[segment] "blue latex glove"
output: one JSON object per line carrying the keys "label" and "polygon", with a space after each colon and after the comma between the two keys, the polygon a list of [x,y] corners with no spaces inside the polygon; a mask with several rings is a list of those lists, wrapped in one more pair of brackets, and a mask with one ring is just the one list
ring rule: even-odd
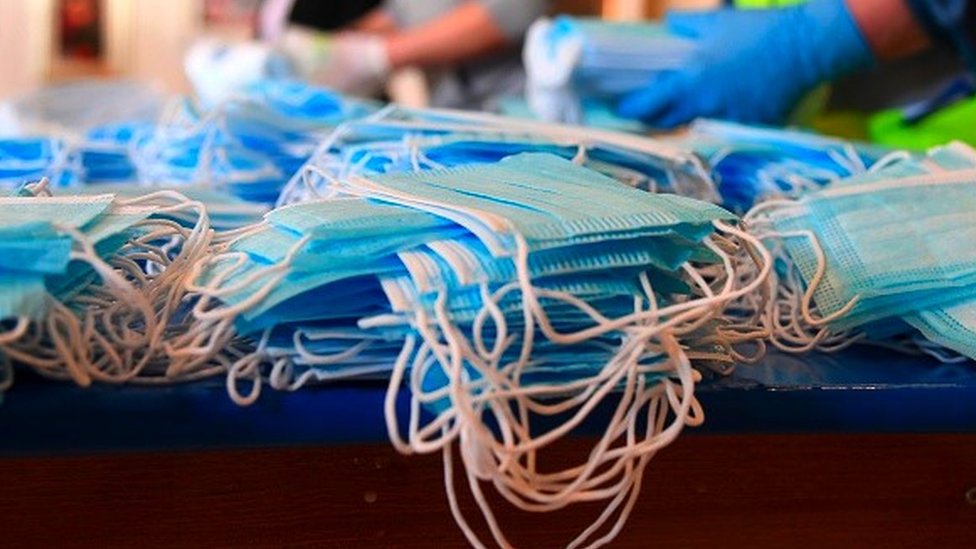
{"label": "blue latex glove", "polygon": [[699,49],[686,66],[679,70],[659,73],[642,89],[625,96],[619,106],[619,113],[626,118],[637,118],[654,127],[669,128],[688,122],[697,117],[711,117],[736,121],[773,124],[783,122],[803,95],[819,84],[871,65],[874,57],[843,0],[814,0],[804,5],[778,9],[754,10],[725,9],[701,12],[670,12],[665,19],[670,33],[699,40]]}

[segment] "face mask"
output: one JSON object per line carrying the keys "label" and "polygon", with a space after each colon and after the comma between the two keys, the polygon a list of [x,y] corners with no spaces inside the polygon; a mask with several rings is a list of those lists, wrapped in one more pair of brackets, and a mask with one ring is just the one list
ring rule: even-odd
{"label": "face mask", "polygon": [[[861,295],[861,301],[847,317],[849,323],[858,318],[875,319],[882,314],[896,314],[915,306],[906,301],[898,308],[871,312],[870,301],[891,292],[906,292],[956,288],[963,291],[974,273],[966,255],[953,250],[953,242],[966,237],[965,220],[969,201],[966,193],[976,181],[976,176],[961,171],[943,176],[923,176],[861,186],[845,185],[834,191],[824,191],[818,198],[805,201],[806,214],[776,222],[779,232],[795,232],[808,224],[807,219],[815,220],[815,229],[829,265],[844,265],[844,271],[828,273],[824,284],[814,297],[826,316],[834,315],[856,296]],[[805,279],[811,280],[818,269],[814,251],[803,243],[787,243],[791,254]],[[939,192],[940,201],[931,201],[931,192]]]}
{"label": "face mask", "polygon": [[673,143],[694,151],[707,161],[717,182],[723,205],[737,211],[745,211],[758,201],[781,197],[795,198],[823,187],[837,180],[864,173],[889,152],[874,147],[798,131],[769,128],[702,119],[694,122],[686,135],[673,139]]}
{"label": "face mask", "polygon": [[220,135],[212,133],[200,133],[184,136],[179,132],[168,134],[158,130],[149,139],[138,146],[137,166],[141,177],[147,182],[170,184],[177,182],[192,184],[204,184],[223,189],[245,200],[256,202],[271,202],[276,199],[286,177],[268,157],[247,149],[235,143],[225,143]]}
{"label": "face mask", "polygon": [[0,220],[0,228],[8,228],[35,223],[49,223],[55,220],[58,224],[72,228],[78,228],[92,221],[110,207],[114,197],[110,195],[104,194],[86,197],[54,197],[38,198],[0,197],[0,205],[3,209],[4,214]]}
{"label": "face mask", "polygon": [[[505,230],[513,230],[523,235],[535,250],[571,244],[583,244],[605,234],[622,233],[634,236],[659,234],[686,221],[689,225],[710,223],[714,219],[727,218],[728,214],[718,208],[710,209],[673,195],[653,195],[630,188],[550,155],[519,155],[479,170],[458,168],[431,173],[391,175],[355,181],[349,192],[372,193],[394,202],[402,195],[412,196],[404,202],[423,205],[424,209],[452,219],[479,237],[493,255],[510,255],[515,247],[511,241],[506,242]],[[511,229],[496,226],[486,217],[462,215],[440,208],[439,204],[449,204],[458,211],[467,208],[509,220]],[[546,178],[559,176],[574,193],[558,193],[545,185]],[[649,211],[646,204],[654,201],[656,207]],[[506,199],[509,192],[514,199]]]}
{"label": "face mask", "polygon": [[74,148],[72,154],[78,158],[77,167],[81,181],[87,184],[107,184],[136,181],[138,177],[136,167],[131,158],[133,145],[142,136],[152,131],[152,124],[145,121],[128,121],[97,126],[89,130],[81,141]]}
{"label": "face mask", "polygon": [[[924,335],[927,339],[972,359],[976,359],[976,300],[968,299],[959,303],[922,310],[906,316],[905,320]],[[966,170],[976,167],[976,152],[961,143],[954,143],[929,153],[929,170]]]}
{"label": "face mask", "polygon": [[[192,185],[187,185],[154,187],[159,191],[176,192],[192,201],[202,203],[206,208],[209,220],[214,229],[220,231],[228,231],[257,223],[261,221],[268,208],[261,205],[245,201],[225,191],[204,185]],[[98,185],[82,186],[72,189],[72,193],[83,195],[100,194],[110,194],[127,199],[134,199],[146,194],[146,187],[134,186],[130,183],[103,183]],[[192,226],[196,220],[195,213],[191,212],[185,213],[176,211],[166,214],[170,218],[175,219],[188,226]]]}
{"label": "face mask", "polygon": [[[237,306],[248,305],[241,313],[248,322],[306,292],[348,278],[401,270],[402,266],[394,255],[398,250],[415,245],[417,240],[434,239],[459,233],[451,222],[424,212],[371,201],[353,199],[302,204],[276,210],[267,217],[271,226],[244,236],[230,246],[230,254],[242,253],[261,261],[238,271],[221,282],[224,287],[240,287],[235,291],[222,295],[222,299]],[[212,282],[217,276],[203,272],[203,283]],[[217,273],[224,267],[218,259],[211,273]],[[259,302],[249,303],[254,294],[263,295]],[[243,283],[249,277],[255,278],[253,283]]]}
{"label": "face mask", "polygon": [[410,110],[390,107],[360,121],[343,125],[326,140],[305,168],[290,181],[282,194],[279,205],[305,200],[312,196],[334,196],[343,192],[334,182],[354,176],[424,170],[492,162],[513,154],[531,152],[553,153],[590,167],[635,187],[658,190],[709,200],[716,197],[710,178],[696,156],[656,140],[587,128],[554,125],[477,113],[430,110]]}
{"label": "face mask", "polygon": [[300,80],[268,79],[255,83],[245,90],[243,96],[265,107],[275,113],[291,121],[304,122],[311,128],[320,129],[331,126],[336,126],[351,119],[365,116],[378,109],[375,104],[347,97],[327,89],[313,86]]}
{"label": "face mask", "polygon": [[5,213],[0,223],[0,280],[0,320],[18,318],[41,319],[48,308],[46,278],[52,287],[57,285],[57,277],[68,272],[75,239],[58,228],[83,231],[90,228],[97,235],[107,234],[102,230],[95,230],[100,220],[108,215],[113,199],[111,194],[89,197],[20,197],[0,198],[0,207]]}
{"label": "face mask", "polygon": [[37,138],[0,139],[0,188],[12,189],[27,181],[34,181],[47,177],[53,186],[68,186],[76,183],[77,175],[70,165],[69,150],[62,142],[53,139]]}
{"label": "face mask", "polygon": [[921,161],[908,159],[875,171],[835,183],[827,189],[796,202],[782,202],[758,207],[752,216],[761,221],[767,211],[785,251],[800,276],[781,283],[797,301],[789,306],[819,331],[828,322],[831,329],[853,328],[882,319],[903,316],[911,324],[919,311],[934,311],[972,295],[972,280],[976,272],[959,243],[967,236],[969,191],[976,177],[964,159],[973,153],[955,148],[937,150]]}
{"label": "face mask", "polygon": [[544,19],[537,21],[528,31],[523,53],[528,77],[527,87],[530,91],[530,104],[540,105],[553,103],[538,100],[542,95],[566,106],[554,112],[550,106],[535,112],[546,121],[579,122],[566,117],[553,118],[563,112],[582,111],[580,104],[585,101],[598,101],[605,105],[624,94],[645,85],[654,73],[680,67],[695,50],[694,42],[669,35],[660,24],[617,23],[591,19],[561,16],[552,20]]}
{"label": "face mask", "polygon": [[[206,255],[212,233],[202,206],[172,192],[159,192],[131,199],[115,199],[109,196],[24,197],[3,199],[18,222],[27,221],[32,228],[46,221],[72,244],[56,265],[46,253],[43,273],[0,276],[0,299],[5,329],[13,323],[17,326],[0,336],[0,352],[22,366],[42,371],[46,377],[69,379],[85,387],[93,382],[121,383],[126,382],[157,383],[200,378],[221,372],[222,352],[238,353],[233,342],[221,341],[212,350],[199,350],[197,338],[210,327],[197,323],[185,313],[187,304],[192,301],[184,289],[187,268]],[[178,218],[187,218],[193,210],[198,214],[197,223],[173,222]],[[4,218],[4,225],[15,220]]]}
{"label": "face mask", "polygon": [[53,226],[45,222],[35,222],[16,226],[0,228],[0,270],[5,272],[14,271],[37,273],[61,273],[66,267],[72,244],[71,239],[57,232]]}

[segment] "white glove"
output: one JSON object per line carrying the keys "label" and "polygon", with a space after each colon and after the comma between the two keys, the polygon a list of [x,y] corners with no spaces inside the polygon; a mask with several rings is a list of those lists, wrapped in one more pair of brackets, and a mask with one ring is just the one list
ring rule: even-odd
{"label": "white glove", "polygon": [[197,42],[190,48],[185,61],[185,71],[202,105],[208,109],[241,92],[251,85],[265,78],[285,76],[288,71],[286,59],[269,46],[258,42],[226,42],[215,39],[205,39]]}
{"label": "white glove", "polygon": [[293,65],[302,77],[308,80],[344,93],[367,96],[375,95],[381,90],[391,71],[391,66],[384,38],[373,35],[358,33],[325,34],[297,28],[290,28],[285,33],[280,43],[280,48],[291,60]]}

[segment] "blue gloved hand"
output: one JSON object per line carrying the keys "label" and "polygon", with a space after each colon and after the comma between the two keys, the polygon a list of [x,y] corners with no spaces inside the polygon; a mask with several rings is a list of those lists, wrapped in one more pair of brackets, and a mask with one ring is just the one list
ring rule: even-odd
{"label": "blue gloved hand", "polygon": [[804,94],[819,84],[871,65],[874,57],[843,0],[812,0],[807,4],[788,8],[761,10],[739,10],[727,9],[699,12],[671,12],[665,17],[669,32],[699,41],[698,50],[683,69],[659,73],[642,89],[623,97],[618,109],[621,116],[639,119],[654,127],[669,128],[688,122],[697,117],[709,117],[736,121],[773,124],[783,122]]}

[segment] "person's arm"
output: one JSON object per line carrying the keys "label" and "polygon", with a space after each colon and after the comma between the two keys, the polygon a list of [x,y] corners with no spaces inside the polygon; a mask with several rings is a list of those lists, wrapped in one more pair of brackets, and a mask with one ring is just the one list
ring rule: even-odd
{"label": "person's arm", "polygon": [[622,116],[641,119],[652,126],[671,127],[688,122],[697,117],[712,117],[744,122],[777,124],[784,122],[802,96],[816,86],[870,66],[877,62],[912,54],[928,47],[928,39],[904,0],[811,0],[797,7],[763,10],[719,10],[707,12],[670,12],[666,20],[669,32],[695,40],[697,49],[686,66],[676,70],[653,75],[645,87],[624,97],[618,108]]}
{"label": "person's arm", "polygon": [[536,18],[544,14],[547,2],[536,0],[469,0],[428,23],[398,33],[390,37],[387,43],[387,49],[391,65],[395,68],[412,65],[423,66],[453,64],[495,52],[520,41],[528,27]]}
{"label": "person's arm", "polygon": [[927,49],[930,45],[929,37],[907,4],[902,0],[847,0],[847,6],[870,48],[878,59],[885,61],[906,57]]}
{"label": "person's arm", "polygon": [[[344,92],[367,94],[377,89],[392,70],[408,66],[427,67],[460,63],[518,43],[528,26],[540,15],[544,14],[548,3],[544,0],[468,0],[425,24],[387,34],[375,34],[367,32],[344,32],[329,42],[293,35],[295,44],[288,49],[294,57],[308,59],[302,64],[305,77]],[[389,21],[379,16],[372,21],[382,27],[395,19],[388,12]]]}
{"label": "person's arm", "polygon": [[396,21],[389,12],[382,6],[371,11],[347,27],[348,31],[376,34],[388,34],[396,32],[398,30]]}
{"label": "person's arm", "polygon": [[403,31],[389,37],[386,46],[392,68],[414,65],[425,66],[451,64],[493,52],[503,48],[509,41],[484,4],[474,1],[468,1],[440,17],[416,28]]}

